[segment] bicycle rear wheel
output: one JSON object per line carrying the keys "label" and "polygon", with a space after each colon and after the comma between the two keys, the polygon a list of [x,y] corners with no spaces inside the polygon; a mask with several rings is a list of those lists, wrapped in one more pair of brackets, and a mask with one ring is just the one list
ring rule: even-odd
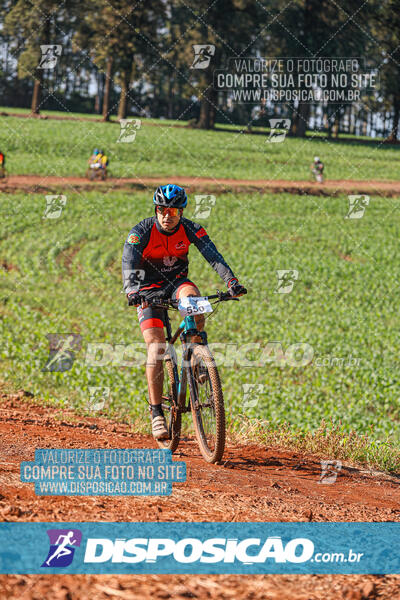
{"label": "bicycle rear wheel", "polygon": [[173,452],[177,449],[180,440],[181,424],[181,412],[178,406],[177,393],[174,375],[172,359],[168,358],[163,361],[164,367],[164,378],[162,400],[162,405],[168,428],[169,436],[168,440],[157,440],[158,445],[160,448],[169,449]]}
{"label": "bicycle rear wheel", "polygon": [[214,463],[220,461],[223,455],[225,444],[225,415],[223,395],[219,374],[213,357],[207,346],[196,345],[193,350],[190,373],[188,378],[189,382],[192,416],[195,428],[196,436],[203,458],[210,463]]}

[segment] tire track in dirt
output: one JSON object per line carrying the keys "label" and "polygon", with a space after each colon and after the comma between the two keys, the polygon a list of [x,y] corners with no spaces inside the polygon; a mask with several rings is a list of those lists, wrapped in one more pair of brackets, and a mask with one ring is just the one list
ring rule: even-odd
{"label": "tire track in dirt", "polygon": [[[322,184],[308,181],[270,180],[246,180],[215,178],[180,176],[170,175],[168,179],[187,188],[190,193],[196,191],[203,191],[223,193],[232,192],[242,192],[247,193],[256,192],[275,193],[282,192],[296,194],[334,196],[344,193],[365,194],[372,194],[391,197],[400,196],[400,181],[367,180],[328,180]],[[0,180],[0,192],[11,193],[22,190],[32,193],[43,193],[59,189],[84,190],[98,189],[104,192],[114,189],[144,189],[157,187],[162,181],[166,180],[166,176],[140,176],[129,178],[109,178],[106,182],[96,181],[92,182],[83,177],[67,176],[25,175],[10,175],[5,182]]]}
{"label": "tire track in dirt", "polygon": [[[114,422],[103,417],[82,418],[71,411],[53,409],[36,403],[20,394],[3,396],[0,406],[0,517],[2,521],[244,521],[400,521],[400,478],[344,464],[335,485],[319,485],[320,463],[316,457],[282,449],[252,445],[228,444],[222,464],[210,465],[204,462],[193,439],[184,439],[174,457],[187,462],[187,483],[175,484],[171,497],[39,497],[34,494],[33,485],[19,482],[19,466],[21,461],[33,460],[35,448],[155,448],[152,437],[133,433],[128,425]],[[39,576],[0,576],[0,598],[63,598],[71,600],[77,598],[254,598],[340,599],[357,600],[364,598],[400,598],[400,576],[251,576],[247,577],[219,576]]]}

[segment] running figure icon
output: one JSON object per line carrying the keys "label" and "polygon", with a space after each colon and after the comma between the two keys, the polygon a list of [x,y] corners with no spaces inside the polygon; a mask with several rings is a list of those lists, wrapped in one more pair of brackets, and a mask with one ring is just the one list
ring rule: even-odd
{"label": "running figure icon", "polygon": [[50,546],[46,558],[41,567],[55,569],[68,567],[72,563],[76,549],[81,546],[82,534],[81,530],[69,528],[67,529],[51,529],[46,531],[50,542]]}
{"label": "running figure icon", "polygon": [[[73,538],[74,534],[73,531],[69,531],[68,534],[62,535],[59,536],[56,542],[57,548],[53,554],[48,559],[45,564],[49,566],[51,561],[55,558],[59,558],[73,553],[71,549],[66,546],[75,544],[79,541]],[[60,543],[61,538],[63,541]]]}

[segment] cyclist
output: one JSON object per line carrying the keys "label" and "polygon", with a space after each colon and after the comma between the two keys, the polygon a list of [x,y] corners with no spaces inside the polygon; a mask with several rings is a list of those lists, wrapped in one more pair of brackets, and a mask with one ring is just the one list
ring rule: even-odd
{"label": "cyclist", "polygon": [[[146,300],[157,298],[169,298],[176,299],[188,296],[200,296],[197,286],[188,277],[188,252],[190,244],[194,244],[227,285],[229,291],[232,296],[239,296],[245,294],[247,290],[242,286],[211,240],[203,227],[183,217],[183,211],[187,204],[187,196],[184,189],[176,185],[169,184],[157,188],[154,194],[155,215],[141,221],[131,229],[124,246],[122,264],[124,289],[130,306],[136,306],[141,330],[147,346],[146,374],[151,408],[153,437],[157,439],[166,439],[168,435],[166,421],[161,407],[163,383],[163,360],[159,353],[159,348],[165,348],[163,309],[146,304]],[[204,329],[204,315],[199,315],[195,317],[198,330]]]}
{"label": "cyclist", "polygon": [[0,150],[0,177],[5,177],[5,157],[4,153]]}
{"label": "cyclist", "polygon": [[88,163],[91,168],[95,168],[96,167],[98,162],[99,162],[98,156],[100,155],[100,150],[96,148],[95,148],[92,153],[91,157],[89,159]]}
{"label": "cyclist", "polygon": [[92,155],[89,160],[89,164],[90,168],[94,168],[94,169],[98,168],[105,169],[107,166],[109,162],[108,157],[104,154],[103,150],[102,150],[95,148],[93,151]]}
{"label": "cyclist", "polygon": [[324,165],[321,160],[318,156],[314,156],[314,161],[311,165],[310,168],[316,179],[318,179],[318,175],[323,176]]}

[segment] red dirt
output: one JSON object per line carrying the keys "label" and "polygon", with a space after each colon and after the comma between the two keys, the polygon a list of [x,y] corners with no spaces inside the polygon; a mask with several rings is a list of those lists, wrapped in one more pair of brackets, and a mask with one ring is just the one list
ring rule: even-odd
{"label": "red dirt", "polygon": [[[190,191],[215,191],[221,193],[232,192],[249,192],[253,191],[268,192],[283,192],[297,194],[323,195],[332,196],[344,193],[373,194],[384,196],[400,196],[400,181],[363,180],[328,180],[322,184],[306,181],[270,180],[245,180],[181,176],[171,175],[169,179],[184,186]],[[96,181],[92,182],[83,177],[32,175],[10,175],[6,181],[0,183],[0,190],[9,193],[20,190],[39,193],[59,188],[68,189],[72,192],[84,189],[100,189],[104,191],[112,189],[131,188],[145,189],[149,186],[152,190],[165,178],[161,176],[156,177],[140,176],[129,178],[110,178],[105,182]]]}
{"label": "red dirt", "polygon": [[[82,418],[70,411],[62,411],[36,404],[22,393],[6,396],[0,404],[0,483],[0,516],[3,521],[304,521],[400,521],[400,481],[396,477],[344,465],[335,484],[319,485],[320,463],[316,457],[280,449],[253,445],[227,445],[222,465],[210,465],[203,462],[194,439],[183,440],[176,454],[176,459],[187,462],[187,482],[175,485],[171,497],[41,497],[34,494],[33,485],[19,482],[19,462],[34,460],[34,448],[136,448],[156,447],[151,437],[133,433],[127,424],[116,423],[103,417]],[[0,599],[61,599],[65,600],[123,598],[155,598],[242,599],[355,600],[400,598],[400,576],[310,576],[183,576],[107,576],[59,575],[13,576],[0,576]]]}

